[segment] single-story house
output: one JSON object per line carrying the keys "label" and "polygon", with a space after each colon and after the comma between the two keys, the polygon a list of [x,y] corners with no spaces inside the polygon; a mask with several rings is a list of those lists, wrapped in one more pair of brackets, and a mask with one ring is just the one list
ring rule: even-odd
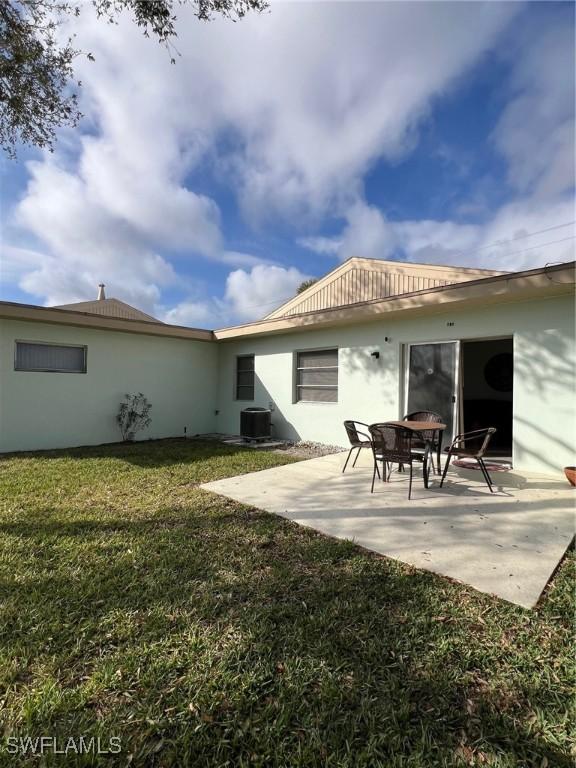
{"label": "single-story house", "polygon": [[500,456],[508,456],[519,471],[559,474],[564,466],[576,464],[576,364],[574,262],[514,273],[352,258],[261,320],[214,331],[168,325],[115,299],[106,299],[102,289],[98,300],[57,307],[43,307],[0,301],[0,452],[8,452],[104,443],[120,440],[115,416],[124,393],[143,392],[152,404],[152,423],[139,439],[219,432],[238,435],[241,409],[250,406],[271,407],[275,437],[345,445],[344,419],[374,422],[400,418],[407,411],[425,408],[440,412],[448,426],[446,435],[484,425],[498,428],[494,446]]}

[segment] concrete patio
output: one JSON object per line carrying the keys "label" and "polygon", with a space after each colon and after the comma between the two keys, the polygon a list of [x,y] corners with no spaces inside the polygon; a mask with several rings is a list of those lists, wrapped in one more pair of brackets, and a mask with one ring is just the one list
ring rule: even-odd
{"label": "concrete patio", "polygon": [[279,515],[332,536],[351,540],[369,549],[420,568],[444,575],[527,608],[534,606],[570,543],[574,532],[575,493],[566,482],[543,476],[524,476],[512,471],[491,473],[498,492],[491,495],[478,471],[452,467],[443,488],[439,488],[439,478],[431,476],[429,490],[424,490],[420,468],[415,468],[412,499],[407,501],[408,476],[394,471],[390,483],[376,483],[374,495],[370,494],[372,466],[370,452],[363,451],[355,468],[340,473],[347,453],[340,453],[205,484],[202,488]]}

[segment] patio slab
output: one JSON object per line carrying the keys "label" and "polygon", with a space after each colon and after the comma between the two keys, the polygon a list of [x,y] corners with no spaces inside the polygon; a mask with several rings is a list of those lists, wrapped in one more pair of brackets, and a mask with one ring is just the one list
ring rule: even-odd
{"label": "patio slab", "polygon": [[491,495],[479,473],[474,470],[451,468],[443,488],[439,488],[439,478],[431,477],[429,490],[424,489],[420,470],[415,467],[412,497],[408,502],[408,476],[394,471],[390,483],[377,483],[374,495],[370,494],[372,466],[369,451],[363,451],[355,469],[340,473],[347,453],[340,453],[204,484],[202,488],[279,515],[332,536],[348,539],[378,553],[454,579],[527,608],[534,606],[570,543],[574,533],[575,492],[565,482],[547,477],[507,472],[492,472],[497,492]]}

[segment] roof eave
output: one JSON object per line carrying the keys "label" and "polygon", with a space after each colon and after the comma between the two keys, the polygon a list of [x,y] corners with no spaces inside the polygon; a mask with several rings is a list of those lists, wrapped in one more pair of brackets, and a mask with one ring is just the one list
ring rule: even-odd
{"label": "roof eave", "polygon": [[118,318],[72,310],[23,304],[12,302],[0,302],[0,318],[31,322],[39,322],[104,330],[120,331],[129,333],[207,341],[213,341],[215,337],[212,331],[208,330],[172,325],[155,321],[149,321]]}

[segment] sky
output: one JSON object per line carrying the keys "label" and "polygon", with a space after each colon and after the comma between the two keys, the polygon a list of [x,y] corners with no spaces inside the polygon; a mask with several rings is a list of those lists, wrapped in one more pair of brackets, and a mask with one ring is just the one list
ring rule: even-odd
{"label": "sky", "polygon": [[75,44],[96,59],[77,58],[82,122],[77,128],[61,130],[54,153],[20,147],[17,160],[1,159],[0,214],[0,299],[48,306],[96,298],[97,283],[105,282],[107,295],[117,297],[169,323],[214,328],[261,318],[294,294],[302,280],[323,275],[351,256],[517,270],[575,258],[574,164],[574,4],[559,2],[272,2],[268,11],[235,23],[221,19],[200,23],[184,8],[178,9],[176,59],[154,40],[146,39],[126,14],[115,27],[94,19],[89,3],[74,22]]}

